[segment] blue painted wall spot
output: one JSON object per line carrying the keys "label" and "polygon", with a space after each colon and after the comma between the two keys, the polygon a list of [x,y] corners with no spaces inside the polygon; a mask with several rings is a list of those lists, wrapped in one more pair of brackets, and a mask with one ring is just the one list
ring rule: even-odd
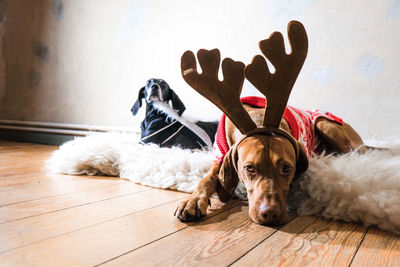
{"label": "blue painted wall spot", "polygon": [[388,8],[387,11],[387,18],[391,20],[393,20],[397,18],[399,16],[400,12],[400,0],[392,0],[392,2]]}
{"label": "blue painted wall spot", "polygon": [[266,1],[266,13],[268,18],[272,18],[271,23],[277,27],[282,27],[286,28],[288,22],[294,19],[299,19],[313,7],[317,2],[317,0],[304,0],[300,1],[292,0],[282,0],[278,1]]}
{"label": "blue painted wall spot", "polygon": [[149,19],[149,11],[147,5],[146,0],[131,0],[130,5],[122,19],[121,24],[120,33],[124,39],[137,39],[141,37],[145,34]]}
{"label": "blue painted wall spot", "polygon": [[311,75],[312,79],[320,86],[323,87],[327,86],[330,82],[334,80],[334,72],[332,67],[330,66],[331,67],[322,68],[318,70],[312,72]]}
{"label": "blue painted wall spot", "polygon": [[56,18],[57,21],[62,19],[64,11],[64,3],[63,5],[62,0],[52,0],[51,5],[51,10],[53,14]]}
{"label": "blue painted wall spot", "polygon": [[380,73],[382,70],[384,65],[383,61],[374,55],[367,53],[365,53],[360,56],[356,62],[356,67],[361,74],[367,77],[371,77],[376,75]]}

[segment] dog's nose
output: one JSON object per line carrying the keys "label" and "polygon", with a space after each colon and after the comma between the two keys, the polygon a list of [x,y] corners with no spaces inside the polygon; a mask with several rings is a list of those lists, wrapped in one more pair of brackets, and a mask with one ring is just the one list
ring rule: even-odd
{"label": "dog's nose", "polygon": [[155,96],[159,97],[159,87],[156,85],[152,85],[150,89],[150,96]]}
{"label": "dog's nose", "polygon": [[269,205],[263,202],[263,203],[260,204],[259,209],[259,214],[265,224],[274,224],[279,223],[280,219],[281,212],[278,206],[276,205]]}

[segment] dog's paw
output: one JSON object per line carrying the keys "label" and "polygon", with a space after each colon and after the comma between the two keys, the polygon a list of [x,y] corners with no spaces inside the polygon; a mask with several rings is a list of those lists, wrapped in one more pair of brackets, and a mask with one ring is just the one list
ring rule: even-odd
{"label": "dog's paw", "polygon": [[189,222],[198,220],[206,216],[207,211],[207,207],[210,205],[211,207],[211,203],[208,198],[200,197],[190,197],[190,198],[180,203],[175,211],[174,215],[177,216],[178,219],[183,222]]}

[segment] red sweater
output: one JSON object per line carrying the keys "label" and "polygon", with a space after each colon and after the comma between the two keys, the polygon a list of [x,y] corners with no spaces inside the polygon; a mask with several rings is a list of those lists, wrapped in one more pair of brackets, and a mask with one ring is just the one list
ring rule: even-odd
{"label": "red sweater", "polygon": [[[318,153],[317,149],[320,142],[315,133],[315,123],[318,118],[323,117],[331,121],[338,122],[341,126],[343,121],[338,117],[335,116],[328,112],[321,111],[317,109],[310,111],[302,110],[287,106],[284,112],[283,117],[288,123],[291,130],[291,133],[294,138],[304,145],[307,155],[311,156]],[[226,115],[223,114],[219,123],[214,145],[214,152],[216,159],[219,164],[222,164],[223,159],[229,150],[229,147],[226,139],[225,130],[225,123]],[[253,96],[241,98],[242,103],[257,107],[265,107],[265,98]]]}

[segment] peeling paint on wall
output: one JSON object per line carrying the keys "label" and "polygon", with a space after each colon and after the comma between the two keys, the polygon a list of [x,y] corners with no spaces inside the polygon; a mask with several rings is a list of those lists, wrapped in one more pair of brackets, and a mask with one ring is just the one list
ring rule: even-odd
{"label": "peeling paint on wall", "polygon": [[2,23],[4,19],[6,6],[7,2],[7,0],[0,0],[0,23]]}
{"label": "peeling paint on wall", "polygon": [[57,21],[61,20],[63,18],[64,8],[64,3],[63,5],[62,0],[52,0],[51,6],[51,10],[53,14],[56,18]]}
{"label": "peeling paint on wall", "polygon": [[283,0],[279,1],[268,1],[267,6],[267,17],[272,18],[271,22],[278,27],[286,27],[288,21],[290,21],[294,19],[298,19],[305,14],[308,10],[312,8],[317,1],[315,0],[304,0],[300,1],[294,0]]}
{"label": "peeling paint on wall", "polygon": [[37,58],[38,58],[39,64],[43,64],[45,62],[50,58],[50,54],[49,49],[42,41],[36,41],[33,46],[33,51]]}
{"label": "peeling paint on wall", "polygon": [[382,60],[380,60],[377,56],[367,53],[365,53],[360,56],[356,62],[356,66],[359,72],[363,75],[367,77],[371,77],[376,75],[380,73],[382,71],[384,64]]}
{"label": "peeling paint on wall", "polygon": [[331,67],[322,68],[318,70],[313,71],[311,74],[312,78],[319,86],[323,87],[327,86],[330,82],[334,80],[334,74],[333,67],[329,66]]}
{"label": "peeling paint on wall", "polygon": [[34,89],[38,88],[41,82],[42,78],[41,73],[38,72],[38,71],[31,69],[28,74],[29,88]]}
{"label": "peeling paint on wall", "polygon": [[[146,27],[148,19],[148,10],[146,0],[131,0],[130,5],[124,17],[122,18],[120,31],[122,36],[127,39],[130,39],[142,37],[145,31],[146,31]],[[138,26],[141,25],[141,27]]]}
{"label": "peeling paint on wall", "polygon": [[400,0],[392,0],[392,2],[389,7],[387,11],[387,18],[391,20],[393,20],[397,18],[399,16],[400,12]]}

